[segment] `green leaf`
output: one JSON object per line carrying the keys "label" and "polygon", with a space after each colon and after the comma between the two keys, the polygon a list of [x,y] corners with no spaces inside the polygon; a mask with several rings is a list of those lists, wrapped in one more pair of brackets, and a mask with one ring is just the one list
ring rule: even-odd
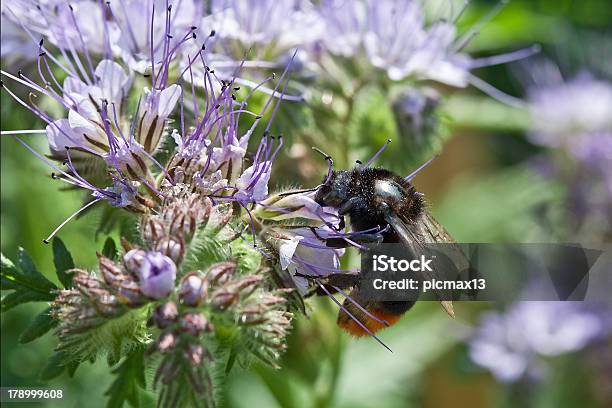
{"label": "green leaf", "polygon": [[63,351],[57,351],[48,359],[47,363],[40,374],[38,378],[42,381],[48,381],[61,375],[67,368],[72,371],[73,374],[77,367],[71,367],[71,365],[78,364],[72,360],[70,354]]}
{"label": "green leaf", "polygon": [[69,376],[73,377],[80,363],[79,361],[75,361],[69,353],[64,351],[57,351],[48,359],[47,363],[40,374],[39,379],[46,382],[57,377],[67,370]]}
{"label": "green leaf", "polygon": [[0,273],[2,290],[12,290],[15,291],[3,297],[0,307],[0,311],[4,312],[14,307],[23,303],[35,301],[52,301],[55,297],[54,291],[58,289],[57,287],[37,270],[35,264],[23,248],[19,248],[17,265],[0,253]]}
{"label": "green leaf", "polygon": [[67,288],[71,286],[73,275],[66,272],[75,268],[74,262],[70,253],[63,242],[60,238],[57,237],[53,239],[53,259],[57,274],[58,278],[64,287]]}
{"label": "green leaf", "polygon": [[19,342],[23,344],[30,342],[34,340],[43,335],[58,324],[57,320],[53,318],[50,314],[51,309],[47,308],[37,316],[34,319],[30,325],[21,334],[19,338]]}
{"label": "green leaf", "polygon": [[146,387],[145,379],[144,348],[140,347],[135,350],[123,360],[123,361],[113,372],[116,376],[116,378],[108,389],[104,394],[110,397],[107,403],[107,407],[122,407],[126,401],[133,407],[137,408],[141,405],[139,395],[143,392]]}
{"label": "green leaf", "polygon": [[117,258],[117,249],[116,244],[112,237],[107,237],[107,239],[106,239],[102,250],[102,254],[106,257],[112,260],[116,260]]}

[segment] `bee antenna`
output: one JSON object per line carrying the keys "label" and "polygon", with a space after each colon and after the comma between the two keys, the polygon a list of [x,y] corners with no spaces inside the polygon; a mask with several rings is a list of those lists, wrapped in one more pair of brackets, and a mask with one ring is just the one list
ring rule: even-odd
{"label": "bee antenna", "polygon": [[436,154],[431,158],[424,163],[404,178],[404,181],[409,182],[411,182],[416,176],[420,171],[426,167],[438,157],[439,155]]}
{"label": "bee antenna", "polygon": [[368,160],[363,167],[365,168],[369,167],[371,163],[378,158],[378,157],[387,147],[391,142],[392,141],[391,139],[387,139],[386,143],[375,153],[373,157]]}
{"label": "bee antenna", "polygon": [[333,170],[333,161],[332,157],[324,152],[320,149],[316,147],[313,146],[312,149],[317,152],[324,156],[325,159],[328,163],[328,173],[324,183],[322,184],[327,184],[328,182],[331,178]]}

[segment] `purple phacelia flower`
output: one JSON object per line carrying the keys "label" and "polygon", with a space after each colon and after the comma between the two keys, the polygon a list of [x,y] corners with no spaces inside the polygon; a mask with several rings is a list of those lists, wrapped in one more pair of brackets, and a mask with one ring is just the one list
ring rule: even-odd
{"label": "purple phacelia flower", "polygon": [[314,199],[315,192],[295,193],[290,191],[270,196],[267,200],[261,202],[261,208],[258,212],[262,218],[278,221],[290,219],[299,219],[321,221],[330,225],[336,225],[339,221],[337,210],[331,207],[321,207]]}
{"label": "purple phacelia flower", "polygon": [[36,58],[38,47],[31,39],[23,28],[7,15],[11,13],[6,6],[6,0],[0,3],[1,10],[0,21],[1,30],[0,31],[0,42],[2,46],[0,49],[0,58],[2,58],[3,64],[10,65],[17,61],[30,61]]}
{"label": "purple phacelia flower", "polygon": [[139,122],[138,141],[144,148],[148,152],[153,152],[159,147],[167,121],[170,115],[174,110],[181,96],[182,90],[179,85],[174,84],[162,89],[145,90],[145,94],[141,117]]}
{"label": "purple phacelia flower", "polygon": [[[108,111],[109,106],[116,112],[120,112],[121,105],[131,84],[131,78],[120,65],[113,61],[103,59],[94,70],[96,81],[92,86],[77,77],[69,77],[64,80],[63,87],[63,101],[68,111],[68,118],[54,121],[46,127],[49,144],[53,153],[57,155],[66,155],[66,147],[101,156],[107,154],[111,148],[116,146],[118,137],[114,132],[107,132],[104,122],[111,115]],[[103,119],[102,109],[105,104],[107,108],[106,113],[107,117]]]}
{"label": "purple phacelia flower", "polygon": [[167,297],[173,290],[176,277],[176,266],[170,258],[158,252],[148,252],[136,249],[128,251],[124,256],[124,263],[129,271],[137,276],[139,280],[140,291],[145,295],[154,299],[161,299]]}
{"label": "purple phacelia flower", "polygon": [[[94,200],[68,218],[67,222],[89,206],[103,200],[114,206],[141,212],[162,196],[154,173],[158,169],[172,182],[164,167],[153,157],[163,140],[170,116],[182,97],[182,87],[170,82],[170,71],[179,57],[179,51],[186,42],[195,40],[194,27],[186,23],[185,16],[199,20],[197,13],[188,10],[188,1],[183,1],[173,9],[166,1],[149,2],[147,7],[141,7],[138,24],[122,17],[128,8],[133,8],[141,2],[130,1],[115,3],[76,1],[70,4],[63,2],[45,2],[36,7],[34,2],[18,1],[7,6],[4,15],[23,29],[37,47],[37,81],[21,72],[15,75],[2,71],[3,76],[33,90],[27,101],[23,100],[3,82],[2,86],[9,95],[45,122],[52,158],[64,162],[59,166],[27,147],[54,170],[54,178],[90,191]],[[119,47],[137,44],[133,52],[141,52],[144,45],[156,61],[144,75],[150,80],[150,88],[142,91],[135,109],[127,103],[128,97],[134,96],[134,74],[129,61],[121,61]],[[41,133],[40,129],[10,132],[17,134]],[[38,101],[39,95],[45,98],[44,104]],[[55,118],[63,110],[63,118]],[[95,185],[103,180],[106,186]]]}
{"label": "purple phacelia flower", "polygon": [[236,199],[246,202],[257,202],[262,201],[268,197],[268,183],[270,178],[272,162],[264,162],[248,167],[236,181],[235,186],[237,188]]}
{"label": "purple phacelia flower", "polygon": [[301,228],[279,231],[271,234],[274,238],[271,243],[278,253],[281,270],[287,270],[291,275],[298,290],[304,295],[310,284],[308,277],[314,278],[327,276],[340,271],[340,258],[344,253],[344,249],[333,248],[326,246],[323,240],[335,233],[326,227],[318,227],[315,232],[309,228]]}

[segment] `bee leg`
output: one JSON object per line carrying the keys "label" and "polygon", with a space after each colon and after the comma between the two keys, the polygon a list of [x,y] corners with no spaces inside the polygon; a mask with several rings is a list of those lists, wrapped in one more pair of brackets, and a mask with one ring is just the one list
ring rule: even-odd
{"label": "bee leg", "polygon": [[[350,240],[356,243],[361,244],[373,244],[382,243],[385,237],[380,233],[358,233],[350,236]],[[325,243],[326,246],[332,248],[347,248],[353,245],[344,238],[339,237],[335,238],[324,238],[320,236],[314,230],[313,234],[320,240]]]}
{"label": "bee leg", "polygon": [[352,197],[346,201],[341,205],[338,208],[338,214],[341,216],[348,214],[355,206],[359,200],[360,199],[356,197]]}
{"label": "bee leg", "polygon": [[[330,286],[333,286],[337,288],[349,288],[353,287],[359,283],[360,279],[360,274],[356,273],[342,272],[332,273],[326,276],[315,276],[303,274],[295,272],[294,276],[302,277],[308,280],[316,280],[323,284]],[[336,292],[335,288],[333,292]]]}
{"label": "bee leg", "polygon": [[378,233],[358,233],[350,236],[352,240],[360,244],[378,244],[383,242],[384,238],[382,233],[376,232]]}

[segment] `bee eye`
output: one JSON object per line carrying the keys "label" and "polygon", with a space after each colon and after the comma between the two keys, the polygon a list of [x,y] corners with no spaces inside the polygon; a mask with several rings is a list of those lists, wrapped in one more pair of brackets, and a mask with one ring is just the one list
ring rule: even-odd
{"label": "bee eye", "polygon": [[322,185],[317,191],[315,195],[315,202],[316,202],[320,205],[325,206],[326,204],[325,199],[328,195],[330,191],[330,187],[326,185]]}

